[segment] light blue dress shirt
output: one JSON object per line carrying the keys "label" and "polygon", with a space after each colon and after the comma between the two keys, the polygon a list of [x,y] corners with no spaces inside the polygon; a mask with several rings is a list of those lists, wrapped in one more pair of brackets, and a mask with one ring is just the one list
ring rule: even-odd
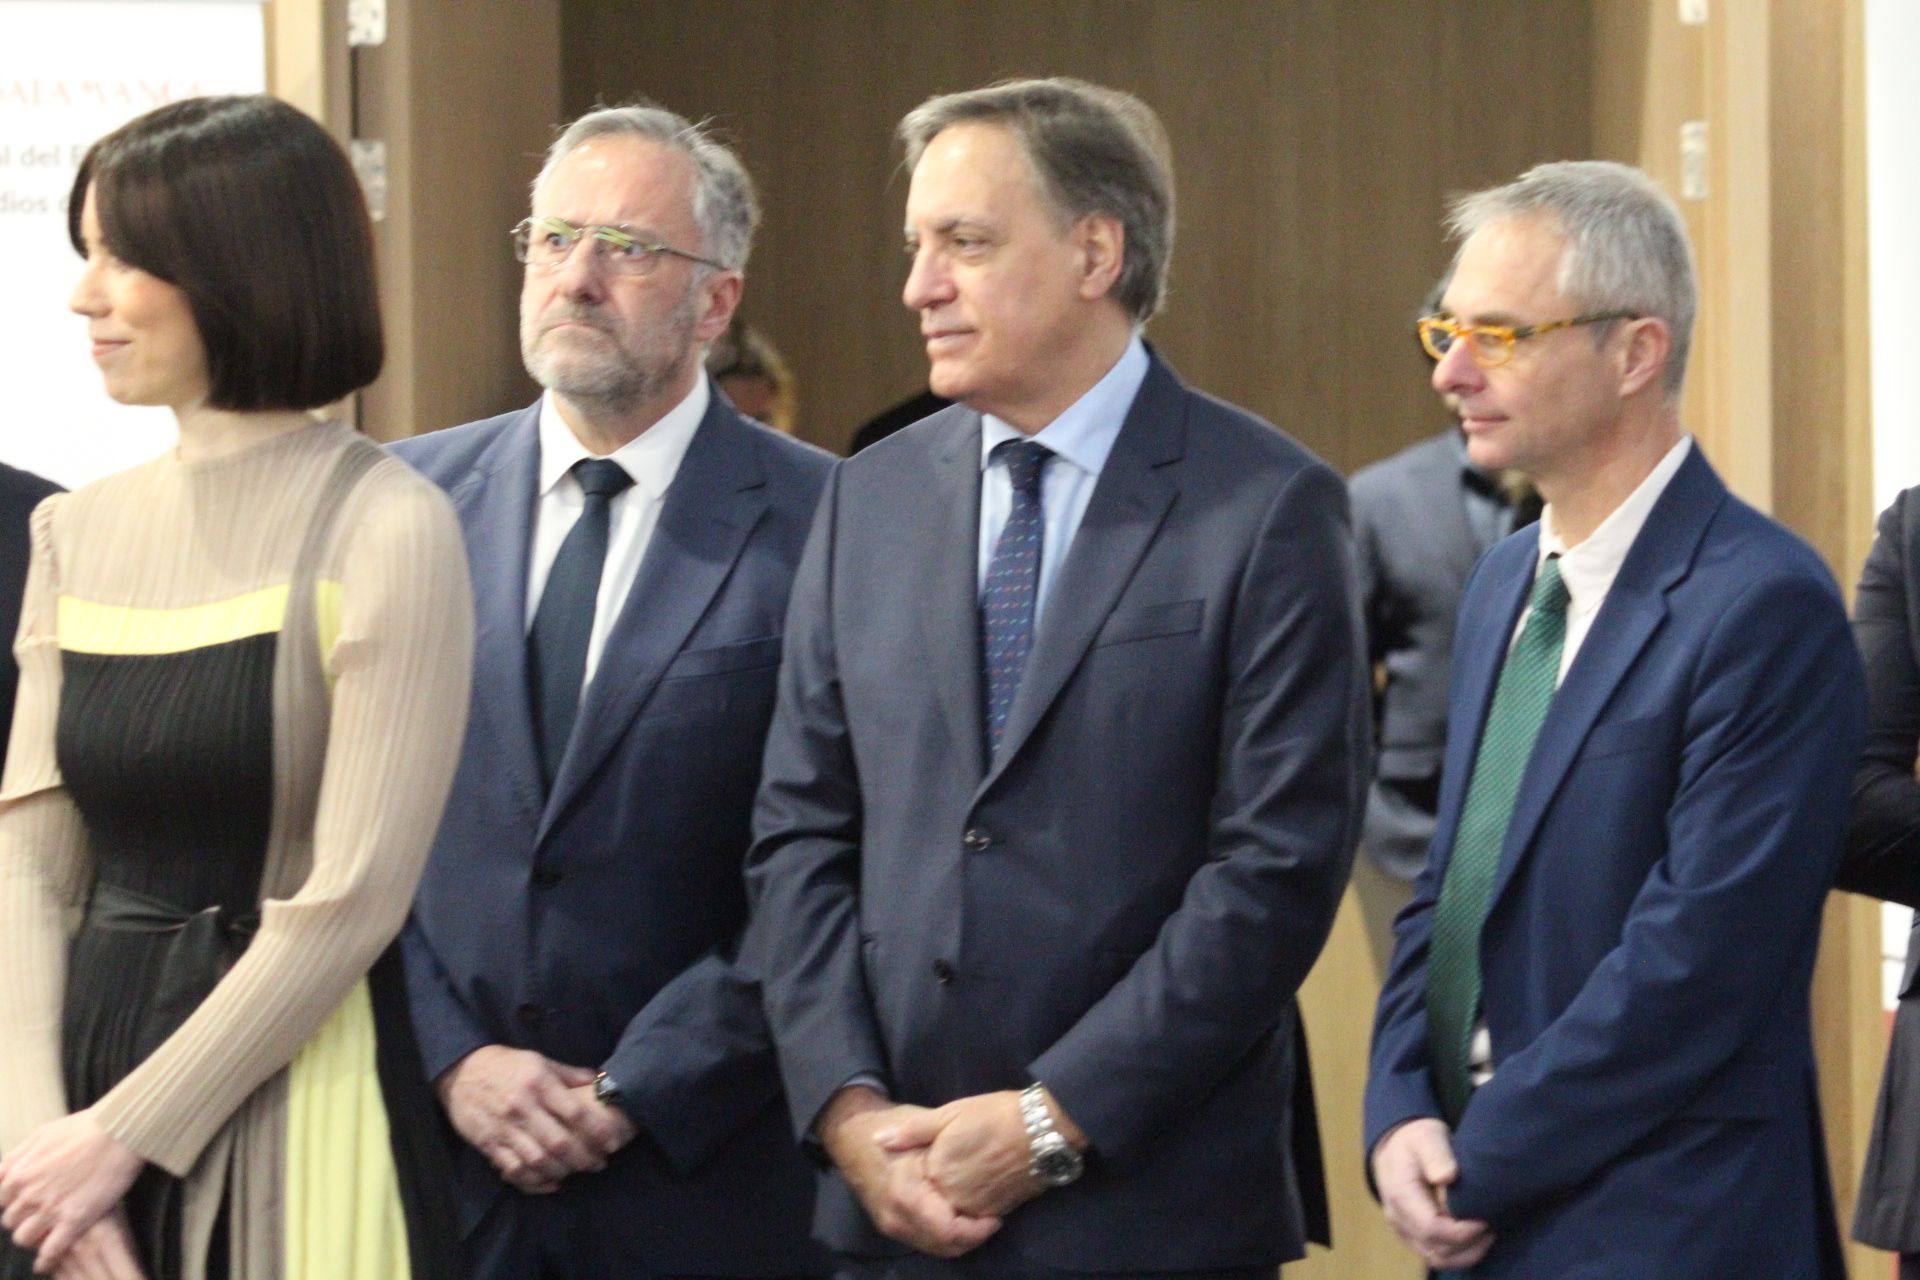
{"label": "light blue dress shirt", "polygon": [[1082,521],[1099,476],[1150,366],[1142,339],[1136,334],[1115,364],[1088,392],[1032,437],[988,413],[982,415],[981,449],[982,483],[979,530],[978,589],[982,593],[995,545],[1011,511],[1012,487],[1005,461],[991,457],[993,448],[1006,441],[1029,439],[1050,449],[1055,455],[1044,471],[1041,492],[1044,527],[1034,619],[1037,632],[1054,581]]}

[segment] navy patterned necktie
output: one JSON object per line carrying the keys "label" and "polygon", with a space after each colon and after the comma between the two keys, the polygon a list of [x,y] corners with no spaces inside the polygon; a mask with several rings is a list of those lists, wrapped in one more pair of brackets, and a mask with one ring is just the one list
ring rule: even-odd
{"label": "navy patterned necktie", "polygon": [[1048,448],[1030,441],[1007,441],[995,446],[990,457],[1000,459],[1007,468],[1012,490],[1010,513],[994,547],[981,600],[984,711],[989,757],[996,753],[1032,647],[1044,529],[1041,486],[1046,464],[1054,455]]}
{"label": "navy patterned necktie", "polygon": [[584,494],[583,510],[559,548],[537,607],[529,639],[529,661],[535,723],[544,781],[551,788],[572,732],[582,692],[586,660],[609,541],[610,499],[632,485],[632,477],[617,463],[607,459],[583,459],[571,469]]}
{"label": "navy patterned necktie", "polygon": [[1565,637],[1569,593],[1561,577],[1557,556],[1548,556],[1538,572],[1526,625],[1504,661],[1475,757],[1449,863],[1439,893],[1429,947],[1427,1003],[1430,1065],[1447,1123],[1457,1125],[1472,1089],[1467,1058],[1481,1000],[1480,934],[1522,779],[1556,690]]}

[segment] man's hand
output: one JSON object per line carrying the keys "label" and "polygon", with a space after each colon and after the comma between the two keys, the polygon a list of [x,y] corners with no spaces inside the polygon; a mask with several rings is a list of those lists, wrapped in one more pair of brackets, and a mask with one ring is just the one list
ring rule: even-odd
{"label": "man's hand", "polygon": [[586,1129],[585,1137],[591,1145],[609,1157],[632,1142],[638,1131],[631,1118],[620,1107],[601,1102],[594,1094],[594,1087],[591,1081],[584,1085],[574,1086],[572,1090],[578,1100]]}
{"label": "man's hand", "polygon": [[143,1159],[104,1131],[85,1109],[38,1127],[0,1162],[0,1222],[19,1248],[38,1252],[34,1269],[45,1273],[61,1263],[75,1242],[115,1209],[145,1164]]}
{"label": "man's hand", "polygon": [[632,1135],[631,1124],[591,1097],[594,1069],[552,1061],[535,1052],[489,1044],[473,1051],[439,1076],[434,1086],[457,1132],[491,1162],[505,1181],[526,1194],[553,1192],[570,1173],[597,1171]]}
{"label": "man's hand", "polygon": [[1479,1263],[1496,1239],[1487,1222],[1453,1218],[1447,1211],[1446,1188],[1456,1180],[1459,1170],[1451,1149],[1450,1130],[1440,1119],[1418,1118],[1395,1127],[1377,1144],[1371,1160],[1374,1180],[1390,1225],[1429,1265],[1439,1270],[1462,1269]]}
{"label": "man's hand", "polygon": [[876,1090],[858,1085],[844,1088],[831,1099],[815,1125],[816,1135],[879,1231],[932,1257],[955,1258],[977,1247],[1001,1227],[999,1217],[963,1214],[941,1193],[928,1175],[926,1149],[900,1140],[901,1128],[933,1113],[921,1107],[895,1106]]}
{"label": "man's hand", "polygon": [[53,1271],[53,1280],[148,1280],[140,1266],[132,1237],[122,1208],[117,1207],[81,1235]]}
{"label": "man's hand", "polygon": [[[1019,1106],[1019,1093],[1013,1090],[962,1098],[933,1111],[905,1118],[893,1126],[883,1142],[892,1151],[927,1146],[927,1170],[934,1183],[959,1211],[974,1216],[1002,1217],[1048,1189],[1030,1174],[1031,1144]],[[1075,1150],[1085,1150],[1087,1139],[1048,1094],[1047,1103],[1057,1129]]]}

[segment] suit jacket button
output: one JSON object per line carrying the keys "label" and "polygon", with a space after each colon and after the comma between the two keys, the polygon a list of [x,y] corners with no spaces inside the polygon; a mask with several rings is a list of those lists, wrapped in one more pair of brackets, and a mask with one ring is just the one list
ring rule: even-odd
{"label": "suit jacket button", "polygon": [[985,850],[992,844],[992,838],[988,832],[981,828],[969,828],[963,835],[963,844],[966,849],[973,852],[980,852]]}
{"label": "suit jacket button", "polygon": [[544,1020],[545,1010],[537,1004],[529,1002],[520,1004],[516,1011],[516,1016],[522,1024],[532,1028],[538,1028]]}
{"label": "suit jacket button", "polygon": [[558,885],[564,877],[562,871],[546,866],[538,866],[532,872],[532,882],[534,886],[544,889],[549,889]]}
{"label": "suit jacket button", "polygon": [[936,959],[932,965],[932,971],[937,981],[942,985],[946,985],[952,982],[955,972],[951,964],[946,959]]}

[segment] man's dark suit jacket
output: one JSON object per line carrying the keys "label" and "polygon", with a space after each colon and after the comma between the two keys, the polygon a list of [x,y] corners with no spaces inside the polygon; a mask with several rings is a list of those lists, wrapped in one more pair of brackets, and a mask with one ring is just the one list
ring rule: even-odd
{"label": "man's dark suit jacket", "polygon": [[[1842,1277],[1817,1104],[1808,997],[1823,903],[1840,858],[1849,784],[1863,734],[1863,683],[1837,591],[1823,563],[1793,535],[1732,496],[1695,447],[1656,503],[1554,698],[1521,785],[1481,937],[1484,1011],[1496,1072],[1472,1097],[1453,1137],[1460,1172],[1448,1200],[1457,1217],[1489,1220],[1500,1238],[1472,1277]],[[1396,926],[1397,947],[1380,1002],[1366,1103],[1366,1150],[1404,1120],[1441,1115],[1429,1070],[1426,964],[1438,889],[1451,858],[1468,779],[1495,683],[1536,572],[1537,525],[1505,539],[1480,563],[1463,602],[1439,820],[1431,863]]]}
{"label": "man's dark suit jacket", "polygon": [[[12,652],[13,637],[18,629],[21,603],[30,557],[29,518],[34,508],[46,497],[62,491],[61,486],[25,471],[0,463],[0,636],[5,636],[5,651],[0,656],[0,730],[10,727],[19,673]],[[0,759],[4,758],[5,737],[0,737]]]}
{"label": "man's dark suit jacket", "polygon": [[469,1228],[503,1195],[549,1226],[548,1237],[591,1241],[595,1257],[628,1257],[651,1274],[794,1275],[826,1269],[806,1238],[813,1176],[790,1142],[757,988],[731,958],[746,912],[740,872],[780,656],[787,596],[812,514],[833,462],[826,454],[741,418],[716,392],[667,494],[657,528],[589,688],[550,796],[541,789],[526,667],[526,581],[537,484],[539,406],[399,443],[393,450],[446,490],[461,521],[475,578],[476,658],[473,705],[461,762],[404,942],[414,1022],[429,1078],[483,1043],[507,1044],[610,1073],[643,1135],[597,1173],[574,1175],[551,1196],[519,1196],[465,1143],[457,1143],[463,1224]]}
{"label": "man's dark suit jacket", "polygon": [[[970,1259],[974,1275],[1057,1269],[1133,1272],[1267,1266],[1303,1251],[1303,1208],[1291,1163],[1296,992],[1325,940],[1349,870],[1364,786],[1366,693],[1341,480],[1285,436],[1241,411],[1189,390],[1156,357],[1122,427],[1049,597],[997,760],[983,747],[978,597],[979,413],[956,405],[844,462],[828,489],[797,582],[748,875],[772,1021],[796,1125],[803,1136],[833,1092],[862,1073],[881,1078],[896,1101],[927,1104],[1043,1081],[1094,1143],[1085,1177],[1019,1208]],[[822,1188],[817,1234],[842,1253],[877,1257],[902,1249],[877,1234],[839,1177]]]}
{"label": "man's dark suit jacket", "polygon": [[[1384,870],[1402,879],[1412,879],[1424,865],[1432,835],[1446,731],[1447,692],[1456,617],[1467,579],[1484,551],[1513,527],[1511,510],[1488,481],[1470,472],[1456,429],[1450,429],[1358,471],[1350,481],[1356,560],[1370,659],[1384,666],[1387,681],[1375,700],[1376,755],[1361,846]],[[1473,502],[1487,506],[1486,532],[1468,514]]]}
{"label": "man's dark suit jacket", "polygon": [[[1884,512],[1855,597],[1854,633],[1866,670],[1869,715],[1866,745],[1855,780],[1846,864],[1838,887],[1920,907],[1920,786],[1915,777],[1916,748],[1920,746],[1920,559],[1920,489],[1908,489]],[[1898,990],[1898,1007],[1859,1194],[1854,1233],[1862,1241],[1884,1249],[1920,1254],[1920,1054],[1920,933],[1909,937],[1906,962]]]}

